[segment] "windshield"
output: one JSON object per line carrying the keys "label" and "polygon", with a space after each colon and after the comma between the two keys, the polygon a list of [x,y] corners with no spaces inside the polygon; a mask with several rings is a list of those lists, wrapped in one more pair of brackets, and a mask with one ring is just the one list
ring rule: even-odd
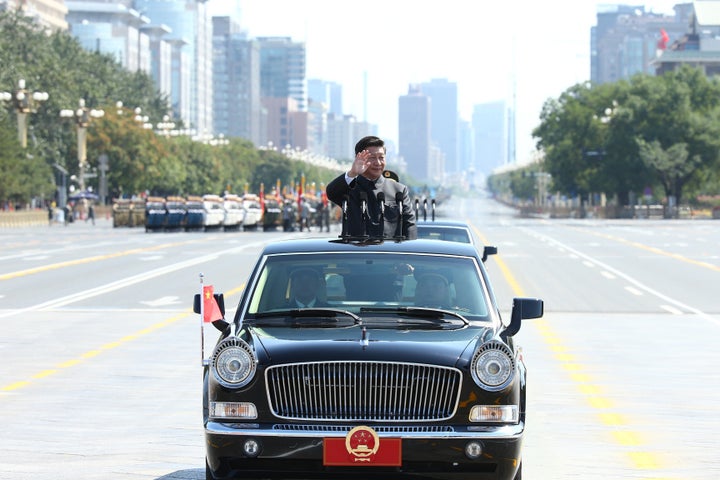
{"label": "windshield", "polygon": [[368,314],[395,313],[408,307],[443,310],[460,315],[468,320],[487,320],[489,299],[477,264],[474,258],[423,254],[352,253],[289,254],[268,257],[260,269],[251,292],[247,312],[249,319],[254,315],[266,318],[274,312],[282,313],[292,309],[331,309],[349,312],[365,318]]}
{"label": "windshield", "polygon": [[417,230],[418,238],[434,239],[439,240],[452,241],[462,243],[472,243],[471,236],[467,230],[459,227],[436,227],[432,226],[418,225]]}

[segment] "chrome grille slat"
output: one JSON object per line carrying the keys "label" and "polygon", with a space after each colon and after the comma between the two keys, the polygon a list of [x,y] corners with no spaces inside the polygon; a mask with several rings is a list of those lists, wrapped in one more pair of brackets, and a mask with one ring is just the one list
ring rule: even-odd
{"label": "chrome grille slat", "polygon": [[398,422],[417,421],[436,421],[450,418],[457,409],[462,374],[458,369],[425,364],[372,362],[346,362],[314,362],[271,366],[266,371],[266,385],[269,404],[273,413],[280,418],[295,420],[378,421]]}
{"label": "chrome grille slat", "polygon": [[[320,432],[340,432],[347,433],[357,425],[307,425],[285,424],[273,425],[273,430],[284,431],[297,431]],[[416,432],[420,433],[447,432],[455,432],[453,426],[374,426],[373,429],[379,433],[409,433]]]}

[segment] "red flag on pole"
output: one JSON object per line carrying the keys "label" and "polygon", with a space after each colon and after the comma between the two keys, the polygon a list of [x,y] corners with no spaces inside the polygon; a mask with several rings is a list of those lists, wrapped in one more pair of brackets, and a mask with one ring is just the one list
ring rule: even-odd
{"label": "red flag on pole", "polygon": [[203,286],[203,322],[207,323],[222,319],[223,317],[214,295],[213,287],[212,285]]}
{"label": "red flag on pole", "polygon": [[669,41],[669,36],[665,29],[661,27],[660,31],[661,37],[657,44],[657,48],[660,50],[665,50],[667,49],[667,45]]}

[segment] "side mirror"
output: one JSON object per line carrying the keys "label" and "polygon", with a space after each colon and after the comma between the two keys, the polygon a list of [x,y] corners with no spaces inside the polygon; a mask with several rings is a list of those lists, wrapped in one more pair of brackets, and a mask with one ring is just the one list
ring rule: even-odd
{"label": "side mirror", "polygon": [[496,246],[485,246],[483,249],[482,262],[484,263],[490,255],[496,255],[498,250]]}
{"label": "side mirror", "polygon": [[514,297],[510,323],[501,334],[501,337],[506,338],[515,335],[520,329],[522,320],[542,317],[544,312],[544,304],[543,300],[534,298],[515,298]]}

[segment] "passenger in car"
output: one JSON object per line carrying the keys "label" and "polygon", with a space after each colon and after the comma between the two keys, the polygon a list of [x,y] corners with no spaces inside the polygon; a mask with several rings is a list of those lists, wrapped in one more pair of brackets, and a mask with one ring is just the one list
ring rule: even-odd
{"label": "passenger in car", "polygon": [[327,306],[324,293],[324,282],[321,273],[314,269],[310,268],[300,268],[290,273],[290,297],[287,306],[291,308],[302,308],[325,307]]}
{"label": "passenger in car", "polygon": [[415,292],[415,305],[424,307],[448,309],[452,307],[449,282],[446,277],[438,273],[425,273],[418,276]]}

